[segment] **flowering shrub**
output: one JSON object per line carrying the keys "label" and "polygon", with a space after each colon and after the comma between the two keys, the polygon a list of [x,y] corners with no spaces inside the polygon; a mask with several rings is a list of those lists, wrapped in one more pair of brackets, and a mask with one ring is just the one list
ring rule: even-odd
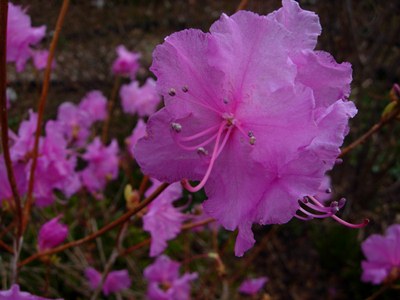
{"label": "flowering shrub", "polygon": [[[384,127],[397,119],[400,112],[400,88],[394,85],[378,123],[365,133],[357,127],[355,142],[340,150],[345,137],[350,131],[349,121],[359,112],[350,96],[353,66],[347,62],[338,63],[332,55],[315,47],[322,29],[316,13],[302,9],[295,0],[283,0],[280,8],[266,15],[243,10],[248,1],[242,1],[236,13],[221,15],[206,32],[196,29],[187,29],[170,34],[154,50],[149,74],[146,69],[147,54],[131,51],[123,45],[117,46],[114,61],[105,67],[114,79],[113,90],[106,90],[109,86],[92,86],[77,97],[60,97],[49,118],[44,112],[49,88],[62,81],[63,69],[71,58],[55,50],[69,45],[69,33],[59,38],[69,1],[64,0],[55,30],[49,35],[50,47],[41,49],[46,33],[46,25],[33,26],[27,8],[0,0],[0,28],[7,29],[0,33],[0,60],[0,128],[2,132],[0,152],[0,247],[3,251],[0,263],[1,284],[0,299],[99,299],[148,299],[157,300],[214,299],[271,298],[279,285],[294,298],[312,298],[302,290],[314,285],[317,294],[339,299],[342,291],[334,286],[322,292],[312,283],[317,277],[326,278],[334,268],[354,268],[357,254],[344,250],[350,239],[358,247],[360,242],[350,230],[364,227],[369,221],[354,224],[343,220],[354,218],[351,208],[361,208],[351,197],[343,217],[338,217],[347,200],[339,194],[352,193],[354,177],[338,186],[335,173],[329,173],[350,150],[356,154],[342,165],[344,175],[350,169],[381,173],[396,163],[381,165],[366,162],[356,168],[357,157],[367,158],[369,149],[361,155],[354,150]],[[384,285],[383,290],[394,288],[399,278],[398,225],[392,225],[385,236],[372,235],[361,245],[364,255],[362,281]],[[30,98],[23,94],[31,88],[22,88],[27,77],[33,87],[42,74],[44,78],[37,111],[31,108],[23,115],[17,110]],[[351,232],[328,238],[333,222],[297,222],[332,218]],[[300,288],[292,287],[282,278],[290,273],[299,279],[308,267],[312,274]],[[336,265],[321,276],[324,256]],[[347,261],[335,260],[335,245],[349,257]],[[397,174],[394,168],[385,185],[395,181]],[[77,46],[73,54],[79,56],[83,50]],[[356,99],[360,116],[364,106]],[[387,135],[390,146],[396,146],[394,139]],[[103,52],[102,46],[96,45],[96,55]],[[354,70],[366,59],[361,55]],[[362,211],[359,215],[377,216],[370,212]],[[329,277],[329,284],[339,279]],[[114,33],[113,39],[123,39]],[[77,72],[86,72],[82,66]]]}

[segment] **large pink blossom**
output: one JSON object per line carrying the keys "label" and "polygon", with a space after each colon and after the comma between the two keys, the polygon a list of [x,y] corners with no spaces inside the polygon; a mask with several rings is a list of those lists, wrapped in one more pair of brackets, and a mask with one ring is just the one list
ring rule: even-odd
{"label": "large pink blossom", "polygon": [[[264,17],[247,11],[240,11],[230,17],[224,14],[211,26],[209,34],[193,29],[178,32],[166,38],[164,43],[155,49],[151,69],[157,77],[158,88],[166,106],[150,117],[147,127],[147,135],[137,143],[135,156],[143,172],[161,181],[173,182],[181,180],[189,191],[195,192],[204,187],[208,198],[204,204],[205,211],[229,230],[240,228],[234,252],[240,256],[255,243],[251,228],[253,223],[266,224],[285,223],[295,216],[300,204],[298,200],[308,195],[315,195],[324,178],[324,174],[334,166],[341,145],[348,130],[348,120],[356,114],[357,110],[352,102],[347,101],[352,77],[350,63],[337,64],[328,53],[314,50],[321,29],[318,17],[313,13],[301,9],[296,1],[284,0],[282,8]],[[331,216],[341,207],[336,202],[330,208],[319,207],[320,203],[312,197],[307,209],[317,208],[322,217]],[[303,209],[307,218],[318,216]],[[191,186],[188,180],[200,181],[196,187]]]}
{"label": "large pink blossom", "polygon": [[26,63],[31,56],[32,55],[30,47],[35,45],[41,41],[45,35],[46,26],[32,27],[30,18],[21,7],[9,3],[8,8],[7,38],[7,62],[15,62],[17,71],[20,72],[24,69]]}
{"label": "large pink blossom", "polygon": [[186,273],[182,276],[179,276],[180,263],[173,261],[168,257],[164,255],[158,256],[155,262],[144,270],[144,277],[149,281],[148,285],[147,296],[149,300],[190,300],[190,282],[197,279],[197,273]]}
{"label": "large pink blossom", "polygon": [[139,87],[139,83],[136,81],[134,81],[129,84],[122,86],[120,92],[120,96],[122,100],[122,106],[125,113],[136,114],[136,113],[141,117],[147,116],[153,114],[156,110],[161,100],[160,96],[156,90],[156,86],[155,82],[152,78],[148,78],[146,82],[143,86]]}
{"label": "large pink blossom", "polygon": [[362,280],[366,282],[370,282],[374,284],[381,284],[393,271],[393,274],[399,276],[400,264],[400,225],[396,224],[387,228],[385,236],[376,234],[369,236],[362,244],[362,250],[367,260],[362,261],[362,270],[363,268]]}
{"label": "large pink blossom", "polygon": [[[167,241],[173,239],[180,233],[182,224],[188,217],[172,204],[182,196],[182,188],[180,183],[174,183],[167,188],[164,192],[153,201],[143,219],[143,229],[150,232],[152,237],[150,249],[150,256],[156,256],[162,253],[167,246]],[[153,185],[146,193],[146,195],[150,195],[160,184],[157,180],[153,180]]]}

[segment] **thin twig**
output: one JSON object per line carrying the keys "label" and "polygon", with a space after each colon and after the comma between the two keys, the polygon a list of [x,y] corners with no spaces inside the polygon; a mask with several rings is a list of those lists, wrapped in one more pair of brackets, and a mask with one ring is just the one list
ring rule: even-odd
{"label": "thin twig", "polygon": [[396,109],[395,109],[389,114],[386,117],[382,117],[380,121],[371,127],[368,131],[355,141],[343,149],[340,154],[339,159],[351,151],[359,145],[363,143],[375,133],[380,130],[383,126],[389,123],[395,119],[400,113],[400,104],[398,104]]}
{"label": "thin twig", "polygon": [[8,246],[7,244],[0,240],[0,247],[12,254],[14,254],[14,249],[13,251],[12,247]]}
{"label": "thin twig", "polygon": [[39,141],[41,133],[41,127],[43,120],[44,115],[44,111],[47,99],[50,82],[51,70],[55,52],[61,30],[69,5],[70,1],[68,0],[63,0],[63,2],[57,21],[53,37],[50,45],[46,68],[44,74],[44,79],[41,94],[39,101],[38,108],[38,116],[37,120],[34,144],[32,162],[30,170],[29,181],[26,205],[25,203],[23,214],[22,231],[25,231],[27,225],[29,221],[30,214],[31,208],[34,202],[33,194],[34,184],[34,175],[37,163],[39,147]]}
{"label": "thin twig", "polygon": [[238,6],[236,11],[238,11],[246,9],[249,2],[249,0],[241,0],[240,4]]}
{"label": "thin twig", "polygon": [[387,290],[392,286],[389,284],[387,284],[383,286],[378,290],[370,296],[367,298],[365,299],[368,300],[374,300],[376,299]]}
{"label": "thin twig", "polygon": [[[211,223],[215,221],[215,219],[211,218],[207,219],[202,221],[190,223],[185,224],[181,226],[181,230],[188,230],[197,227],[203,226],[207,224]],[[151,238],[149,238],[147,239],[142,241],[137,244],[130,247],[124,250],[119,254],[122,256],[124,256],[130,253],[147,245],[151,243]]]}
{"label": "thin twig", "polygon": [[117,95],[120,85],[121,80],[120,76],[116,76],[114,82],[112,90],[110,99],[108,103],[108,111],[107,116],[103,124],[102,133],[102,141],[105,145],[108,139],[108,134],[112,117],[113,111],[117,97]]}
{"label": "thin twig", "polygon": [[20,263],[19,267],[23,266],[43,256],[54,254],[65,250],[66,249],[77,246],[92,240],[103,234],[108,231],[124,223],[151,203],[160,193],[166,189],[170,185],[167,183],[163,183],[148,197],[134,208],[112,222],[106,225],[97,231],[85,237],[75,241],[41,252],[35,254],[29,257]]}
{"label": "thin twig", "polygon": [[[1,0],[0,5],[0,115],[1,139],[5,164],[6,166],[8,179],[10,184],[16,209],[17,210],[18,222],[17,236],[20,237],[22,234],[22,206],[16,182],[11,159],[9,147],[8,122],[6,92],[7,73],[6,68],[6,52],[7,30],[8,6],[8,0]],[[19,237],[15,240],[19,241]]]}

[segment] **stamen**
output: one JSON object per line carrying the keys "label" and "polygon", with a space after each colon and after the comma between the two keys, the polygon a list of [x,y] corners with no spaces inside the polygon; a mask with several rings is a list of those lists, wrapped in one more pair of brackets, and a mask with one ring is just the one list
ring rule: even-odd
{"label": "stamen", "polygon": [[332,212],[328,212],[324,214],[315,214],[307,211],[301,207],[299,207],[299,210],[303,213],[308,216],[310,216],[314,218],[323,218],[330,217],[334,214]]}
{"label": "stamen", "polygon": [[182,125],[178,123],[172,122],[171,125],[172,129],[176,132],[178,133],[181,132],[182,128]]}
{"label": "stamen", "polygon": [[[337,216],[333,214],[330,217],[332,218],[339,223],[345,226],[352,228],[360,228],[364,227],[369,223],[369,219],[364,219],[362,223],[355,224],[345,221]],[[321,204],[316,198],[312,196],[310,196],[306,197],[310,200],[320,208],[327,208]],[[343,207],[346,201],[343,197],[342,199],[340,199],[337,205],[338,209],[339,208]]]}
{"label": "stamen", "polygon": [[203,147],[199,147],[197,150],[197,153],[200,154],[204,155],[208,155],[208,151],[204,148]]}
{"label": "stamen", "polygon": [[176,90],[174,88],[170,88],[168,92],[169,95],[171,96],[175,96],[176,94]]}
{"label": "stamen", "polygon": [[225,146],[226,143],[229,137],[232,130],[232,127],[229,127],[227,132],[222,143],[221,142],[221,147],[220,145],[219,150],[217,154],[217,158],[219,156]]}
{"label": "stamen", "polygon": [[249,141],[250,145],[254,145],[256,141],[256,138],[253,136],[252,135],[249,139]]}
{"label": "stamen", "polygon": [[229,102],[227,98],[225,96],[223,99],[224,104],[228,104]]}
{"label": "stamen", "polygon": [[203,147],[207,145],[212,142],[212,141],[216,139],[217,135],[217,133],[215,134],[206,140],[196,145],[192,146],[186,146],[182,144],[178,138],[176,140],[177,143],[182,149],[190,151],[196,150],[201,147]]}
{"label": "stamen", "polygon": [[308,221],[313,219],[312,217],[307,215],[306,217],[298,215],[299,214],[296,214],[293,216],[299,219],[304,221]]}
{"label": "stamen", "polygon": [[216,125],[206,129],[206,130],[200,132],[191,136],[185,137],[181,137],[180,140],[183,141],[189,141],[194,140],[203,136],[211,132],[216,130],[220,125]]}
{"label": "stamen", "polygon": [[184,188],[191,192],[196,192],[203,188],[207,181],[210,175],[215,162],[219,152],[222,151],[222,147],[219,147],[219,144],[221,137],[226,125],[223,121],[218,131],[213,151],[208,168],[203,178],[197,186],[191,186],[188,180],[184,178],[181,182]]}
{"label": "stamen", "polygon": [[182,87],[182,91],[185,93],[187,93],[189,91],[188,86],[187,87],[186,85]]}
{"label": "stamen", "polygon": [[335,164],[339,165],[343,163],[343,160],[341,158],[337,158],[335,161]]}

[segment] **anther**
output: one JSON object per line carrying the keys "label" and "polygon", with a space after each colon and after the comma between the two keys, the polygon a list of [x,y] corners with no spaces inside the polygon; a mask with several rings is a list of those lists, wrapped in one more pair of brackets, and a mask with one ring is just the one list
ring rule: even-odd
{"label": "anther", "polygon": [[327,188],[325,191],[325,193],[329,194],[333,192],[332,191],[331,188]]}
{"label": "anther", "polygon": [[335,161],[335,164],[339,165],[343,163],[343,160],[339,158],[338,157]]}
{"label": "anther", "polygon": [[197,153],[200,154],[204,155],[208,155],[208,151],[203,147],[199,147],[197,150]]}
{"label": "anther", "polygon": [[250,145],[254,145],[256,141],[256,138],[253,136],[252,135],[249,139],[249,141]]}
{"label": "anther", "polygon": [[249,131],[248,134],[249,137],[253,137],[254,135],[252,131]]}
{"label": "anther", "polygon": [[228,100],[225,96],[223,99],[224,104],[228,104]]}
{"label": "anther", "polygon": [[189,92],[188,91],[188,85],[187,87],[186,85],[182,87],[182,91],[185,93]]}
{"label": "anther", "polygon": [[339,203],[337,201],[333,201],[333,203],[332,201],[330,205],[331,211],[334,214],[338,212],[340,208],[339,207]]}
{"label": "anther", "polygon": [[171,96],[175,96],[176,94],[176,90],[174,88],[170,88],[169,92],[167,93]]}
{"label": "anther", "polygon": [[181,132],[182,128],[182,125],[178,123],[173,123],[175,122],[171,123],[171,126],[174,131],[178,133]]}

